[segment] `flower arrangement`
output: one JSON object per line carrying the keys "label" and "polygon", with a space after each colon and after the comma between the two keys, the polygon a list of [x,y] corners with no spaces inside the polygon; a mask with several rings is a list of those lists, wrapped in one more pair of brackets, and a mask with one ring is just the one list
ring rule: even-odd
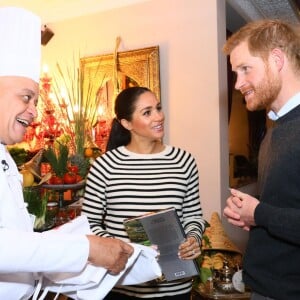
{"label": "flower arrangement", "polygon": [[[43,99],[44,111],[48,118],[52,116],[54,119],[58,120],[54,137],[51,142],[46,145],[44,153],[44,157],[51,166],[55,174],[56,182],[50,182],[56,184],[69,183],[74,172],[69,170],[69,166],[76,166],[78,175],[82,178],[86,176],[91,158],[86,155],[85,147],[92,144],[92,128],[97,121],[98,109],[100,100],[97,94],[97,89],[103,85],[104,77],[97,87],[93,85],[88,73],[85,75],[82,68],[76,67],[75,60],[72,68],[67,66],[63,69],[58,62],[56,65],[57,69],[54,73],[53,80],[46,75],[44,76],[41,95]],[[65,180],[58,179],[66,177]],[[74,183],[79,181],[74,179]],[[54,181],[53,177],[51,181]]]}
{"label": "flower arrangement", "polygon": [[84,155],[84,150],[86,143],[92,140],[91,134],[92,128],[97,121],[98,108],[100,100],[97,96],[97,89],[102,86],[105,78],[103,78],[98,87],[93,86],[88,74],[85,76],[83,70],[78,67],[63,69],[57,62],[57,72],[54,77],[53,88],[54,93],[60,112],[63,122],[63,129],[69,139],[68,143],[69,143],[72,154]]}

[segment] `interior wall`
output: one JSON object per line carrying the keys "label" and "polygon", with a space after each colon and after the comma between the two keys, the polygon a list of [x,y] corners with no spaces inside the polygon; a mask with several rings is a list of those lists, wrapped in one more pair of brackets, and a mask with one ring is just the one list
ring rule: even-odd
{"label": "interior wall", "polygon": [[47,46],[43,47],[43,62],[47,63],[51,71],[57,61],[61,64],[65,62],[72,63],[79,54],[83,57],[110,53],[114,51],[116,37],[120,36],[122,40],[119,51],[131,50],[150,46],[159,45],[160,51],[160,64],[161,98],[166,116],[166,135],[165,142],[174,145],[184,148],[192,153],[196,159],[200,174],[200,195],[205,218],[209,220],[212,212],[217,211],[221,215],[225,200],[228,194],[228,136],[226,59],[220,50],[226,37],[225,0],[202,1],[196,0],[150,0],[139,4],[47,25],[56,33]]}
{"label": "interior wall", "polygon": [[235,90],[233,93],[231,111],[231,115],[229,125],[229,136],[231,137],[229,140],[229,152],[236,155],[236,154],[243,155],[248,158],[249,154],[249,139],[248,135],[249,133],[248,117],[245,102],[243,97],[241,93]]}

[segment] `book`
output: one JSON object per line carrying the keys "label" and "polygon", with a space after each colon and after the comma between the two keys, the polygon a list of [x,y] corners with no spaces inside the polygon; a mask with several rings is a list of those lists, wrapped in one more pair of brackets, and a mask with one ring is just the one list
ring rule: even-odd
{"label": "book", "polygon": [[124,225],[131,242],[147,245],[157,245],[159,253],[158,262],[162,270],[162,272],[166,281],[171,281],[189,277],[197,276],[199,273],[198,263],[194,260],[183,260],[178,257],[178,246],[185,240],[186,236],[181,223],[174,207],[150,213],[144,215],[124,220]]}

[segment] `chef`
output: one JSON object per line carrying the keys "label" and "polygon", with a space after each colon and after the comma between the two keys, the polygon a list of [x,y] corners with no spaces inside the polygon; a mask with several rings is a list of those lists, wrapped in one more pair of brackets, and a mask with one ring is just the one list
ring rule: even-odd
{"label": "chef", "polygon": [[12,300],[29,299],[33,293],[38,275],[44,272],[80,272],[88,262],[98,266],[105,267],[111,274],[116,274],[123,270],[128,259],[133,251],[131,246],[117,239],[102,238],[92,235],[80,235],[52,233],[33,233],[33,220],[29,215],[23,199],[22,186],[22,178],[13,160],[6,149],[6,145],[21,142],[27,127],[37,115],[36,108],[39,90],[38,82],[40,70],[41,38],[41,21],[37,16],[22,8],[0,7],[0,38],[1,42],[0,55],[0,191],[0,299],[8,299]]}

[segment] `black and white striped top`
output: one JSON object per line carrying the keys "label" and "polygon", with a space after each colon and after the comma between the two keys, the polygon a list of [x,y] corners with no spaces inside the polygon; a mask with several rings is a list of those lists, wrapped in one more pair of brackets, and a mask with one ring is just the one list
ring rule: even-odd
{"label": "black and white striped top", "polygon": [[[124,219],[171,207],[175,207],[178,215],[188,236],[195,236],[200,242],[204,230],[205,222],[202,216],[202,211],[199,198],[199,179],[197,165],[191,154],[181,149],[167,145],[162,152],[154,154],[138,154],[129,151],[123,146],[105,153],[94,162],[87,177],[82,213],[87,215],[93,232],[101,236],[113,236],[129,242],[123,223]],[[151,298],[183,294],[189,292],[191,288],[191,280],[185,280],[154,285],[145,284],[132,286],[115,287],[115,291],[141,298]]]}

